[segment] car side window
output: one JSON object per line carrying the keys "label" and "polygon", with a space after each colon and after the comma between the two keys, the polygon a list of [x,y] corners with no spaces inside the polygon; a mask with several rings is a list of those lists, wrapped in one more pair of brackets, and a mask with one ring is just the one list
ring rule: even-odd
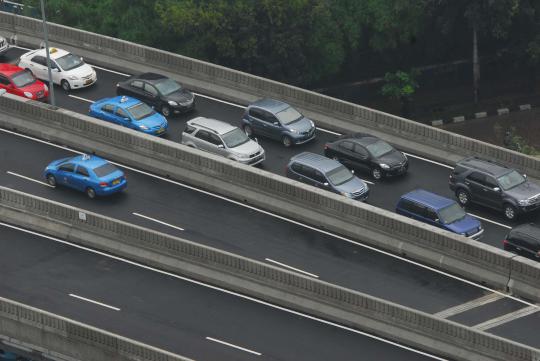
{"label": "car side window", "polygon": [[1,75],[0,76],[0,84],[3,85],[10,85],[10,80],[5,77]]}
{"label": "car side window", "polygon": [[485,185],[485,177],[483,174],[476,172],[471,172],[473,173],[469,174],[466,178],[471,181],[475,182],[481,185]]}
{"label": "car side window", "polygon": [[30,60],[33,62],[40,65],[46,66],[47,64],[46,62],[46,58],[42,56],[35,56]]}
{"label": "car side window", "polygon": [[78,166],[76,172],[76,174],[83,175],[81,176],[88,177],[89,175],[89,174],[86,168],[82,166]]}
{"label": "car side window", "polygon": [[305,176],[314,180],[316,179],[315,172],[316,171],[312,168],[308,166],[302,165],[302,169],[301,173]]}
{"label": "car side window", "polygon": [[359,144],[355,144],[354,147],[354,152],[363,158],[367,158],[368,154],[366,150],[360,145]]}
{"label": "car side window", "polygon": [[199,130],[195,135],[195,137],[205,141],[210,142],[210,133],[204,130]]}
{"label": "car side window", "polygon": [[249,115],[260,120],[264,120],[264,116],[262,110],[261,110],[257,108],[250,108],[249,113]]}
{"label": "car side window", "polygon": [[491,176],[486,176],[485,179],[485,185],[490,188],[492,188],[499,187],[499,186],[494,178],[490,177]]}
{"label": "car side window", "polygon": [[277,118],[271,113],[269,112],[264,111],[264,119],[262,119],[268,123],[272,124],[278,122]]}
{"label": "car side window", "polygon": [[223,145],[223,143],[219,136],[215,134],[210,133],[209,136],[209,142],[217,146],[219,145]]}
{"label": "car side window", "polygon": [[132,82],[131,81],[130,86],[134,88],[143,89],[143,82],[139,80],[136,80]]}
{"label": "car side window", "polygon": [[439,218],[438,215],[433,209],[429,208],[425,208],[425,217],[433,221],[437,220]]}
{"label": "car side window", "polygon": [[129,118],[128,114],[127,114],[122,108],[118,107],[115,112],[116,115],[122,118]]}
{"label": "car side window", "polygon": [[415,202],[411,201],[407,199],[402,199],[400,203],[401,208],[411,213],[422,216],[426,217],[426,211],[425,207],[420,205]]}
{"label": "car side window", "polygon": [[340,148],[342,148],[348,151],[353,151],[354,145],[353,143],[348,141],[344,141],[339,144]]}
{"label": "car side window", "polygon": [[327,182],[326,178],[322,173],[317,170],[315,170],[313,175],[313,179],[321,183],[325,183]]}
{"label": "car side window", "polygon": [[147,83],[145,83],[144,86],[144,90],[150,94],[157,97],[158,93],[157,89],[153,86]]}
{"label": "car side window", "polygon": [[74,164],[70,163],[68,163],[61,165],[59,168],[60,171],[71,172],[75,171],[74,170]]}
{"label": "car side window", "polygon": [[184,132],[188,134],[192,134],[196,129],[196,128],[188,124],[186,124],[186,128],[185,128]]}
{"label": "car side window", "polygon": [[105,112],[112,113],[114,113],[114,107],[115,109],[114,105],[110,104],[104,104],[106,105],[102,106],[101,110]]}

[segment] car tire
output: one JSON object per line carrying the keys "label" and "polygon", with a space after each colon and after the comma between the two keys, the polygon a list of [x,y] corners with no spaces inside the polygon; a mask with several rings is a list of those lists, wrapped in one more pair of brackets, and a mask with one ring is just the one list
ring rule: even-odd
{"label": "car tire", "polygon": [[53,174],[48,174],[46,177],[47,182],[51,187],[55,188],[57,184],[56,179]]}
{"label": "car tire", "polygon": [[469,192],[464,189],[458,189],[456,192],[456,196],[459,204],[462,206],[466,206],[470,204],[470,196]]}
{"label": "car tire", "polygon": [[171,112],[169,107],[165,105],[164,104],[161,108],[161,112],[163,116],[168,117],[171,115]]}
{"label": "car tire", "polygon": [[68,81],[64,79],[64,80],[61,81],[61,87],[62,87],[64,91],[69,92],[71,89],[71,87]]}
{"label": "car tire", "polygon": [[252,137],[254,133],[253,134],[253,130],[250,125],[244,125],[243,128],[245,134],[250,138]]}
{"label": "car tire", "polygon": [[282,139],[282,143],[286,148],[287,146],[287,148],[292,146],[293,144],[293,143],[292,139],[288,136],[283,136]]}
{"label": "car tire", "polygon": [[372,167],[371,174],[372,178],[376,180],[379,180],[383,178],[383,174],[382,170],[378,167],[374,167],[373,169]]}
{"label": "car tire", "polygon": [[88,197],[88,198],[93,199],[96,197],[96,194],[94,189],[90,187],[86,188],[86,193]]}
{"label": "car tire", "polygon": [[517,212],[516,208],[512,205],[508,203],[507,203],[503,205],[503,212],[506,219],[511,221],[516,219],[517,217]]}

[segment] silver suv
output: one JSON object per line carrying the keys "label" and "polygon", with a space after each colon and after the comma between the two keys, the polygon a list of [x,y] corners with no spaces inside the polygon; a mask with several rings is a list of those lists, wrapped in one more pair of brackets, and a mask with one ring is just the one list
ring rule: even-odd
{"label": "silver suv", "polygon": [[239,128],[218,120],[202,117],[198,117],[188,121],[182,135],[181,143],[188,146],[220,155],[233,160],[249,165],[259,164],[265,160],[265,151],[257,142],[251,139]]}

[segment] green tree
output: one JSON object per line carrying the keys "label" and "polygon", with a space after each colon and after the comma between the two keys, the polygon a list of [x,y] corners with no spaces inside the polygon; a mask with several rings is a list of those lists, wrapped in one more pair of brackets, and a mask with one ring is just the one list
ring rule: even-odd
{"label": "green tree", "polygon": [[413,69],[408,72],[406,72],[399,70],[394,73],[386,73],[384,79],[385,83],[381,89],[381,94],[395,100],[401,101],[401,115],[408,118],[411,114],[410,105],[411,107],[412,98],[416,90],[419,86],[416,79],[420,74],[418,70]]}

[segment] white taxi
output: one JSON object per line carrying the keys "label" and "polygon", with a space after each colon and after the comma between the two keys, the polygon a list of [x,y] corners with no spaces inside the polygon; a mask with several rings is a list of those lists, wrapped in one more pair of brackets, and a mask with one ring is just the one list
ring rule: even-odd
{"label": "white taxi", "polygon": [[[89,65],[84,62],[82,58],[62,49],[54,48],[50,48],[51,70],[52,79],[54,84],[61,85],[66,92],[72,89],[83,88],[94,84],[97,80],[97,76],[95,70]],[[20,57],[18,65],[21,67],[29,70],[39,79],[47,81],[48,75],[46,53],[46,49],[33,50],[24,54]]]}

